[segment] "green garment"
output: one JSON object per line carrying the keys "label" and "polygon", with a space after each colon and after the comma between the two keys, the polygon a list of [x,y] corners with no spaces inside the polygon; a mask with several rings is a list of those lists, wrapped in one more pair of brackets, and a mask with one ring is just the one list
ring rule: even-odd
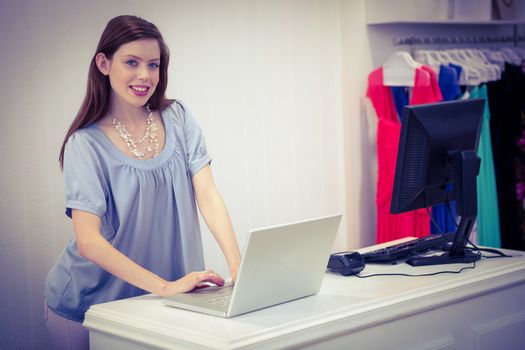
{"label": "green garment", "polygon": [[500,224],[499,218],[498,201],[491,140],[490,127],[490,117],[489,104],[486,85],[482,85],[473,89],[470,93],[470,99],[479,98],[486,100],[479,146],[478,155],[481,159],[480,171],[477,180],[477,222],[478,244],[493,247],[501,247]]}

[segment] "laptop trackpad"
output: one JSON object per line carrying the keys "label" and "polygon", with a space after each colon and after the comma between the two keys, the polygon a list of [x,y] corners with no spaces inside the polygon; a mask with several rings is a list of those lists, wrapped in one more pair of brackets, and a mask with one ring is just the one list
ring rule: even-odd
{"label": "laptop trackpad", "polygon": [[212,286],[194,290],[190,292],[177,295],[178,299],[192,305],[227,312],[233,291],[233,284],[231,283],[223,286]]}
{"label": "laptop trackpad", "polygon": [[218,300],[228,300],[228,304],[231,297],[233,289],[233,284],[228,285],[220,286],[212,286],[193,290],[188,294],[192,295],[196,295],[202,296],[202,301],[210,303],[217,303]]}

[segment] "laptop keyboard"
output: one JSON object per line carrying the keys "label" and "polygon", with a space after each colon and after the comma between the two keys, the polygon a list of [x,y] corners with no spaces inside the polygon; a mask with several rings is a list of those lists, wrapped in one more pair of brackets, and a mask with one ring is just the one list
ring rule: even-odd
{"label": "laptop keyboard", "polygon": [[[222,287],[210,287],[214,289],[210,289],[209,292],[213,291],[213,295],[209,295],[209,298],[204,299],[203,302],[206,304],[221,306],[227,306],[230,302],[233,290],[232,285],[226,285]],[[202,292],[208,292],[203,288]]]}
{"label": "laptop keyboard", "polygon": [[231,294],[229,295],[214,297],[203,301],[207,304],[209,304],[221,306],[227,306],[230,302],[231,298]]}

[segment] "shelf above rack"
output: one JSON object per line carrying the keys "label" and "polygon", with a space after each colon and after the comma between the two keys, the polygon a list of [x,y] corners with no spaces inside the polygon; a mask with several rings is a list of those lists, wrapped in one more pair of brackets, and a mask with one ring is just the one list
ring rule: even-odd
{"label": "shelf above rack", "polygon": [[499,0],[495,4],[494,0],[371,0],[365,0],[365,18],[368,25],[402,24],[413,25],[464,25],[471,26],[475,25],[488,26],[517,25],[525,24],[525,0]]}
{"label": "shelf above rack", "polygon": [[441,20],[416,20],[412,21],[394,21],[374,22],[370,22],[366,25],[378,26],[383,25],[392,25],[390,24],[399,25],[471,25],[495,26],[508,25],[525,25],[525,21],[523,20],[516,21],[506,20],[499,20],[477,21]]}

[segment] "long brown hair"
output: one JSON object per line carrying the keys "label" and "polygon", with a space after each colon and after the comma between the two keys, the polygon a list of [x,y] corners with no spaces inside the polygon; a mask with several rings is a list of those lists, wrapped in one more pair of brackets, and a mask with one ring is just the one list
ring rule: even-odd
{"label": "long brown hair", "polygon": [[169,61],[169,51],[159,31],[155,25],[139,17],[127,15],[115,17],[108,22],[100,38],[95,54],[92,59],[89,68],[86,94],[80,109],[68,130],[61,147],[59,158],[60,167],[63,168],[65,146],[69,138],[75,131],[99,120],[107,113],[109,108],[111,88],[109,78],[101,73],[96,65],[95,58],[98,53],[103,53],[109,60],[122,44],[141,39],[156,39],[160,48],[159,82],[154,93],[148,102],[152,110],[164,109],[170,102],[165,96],[168,79],[167,73]]}

